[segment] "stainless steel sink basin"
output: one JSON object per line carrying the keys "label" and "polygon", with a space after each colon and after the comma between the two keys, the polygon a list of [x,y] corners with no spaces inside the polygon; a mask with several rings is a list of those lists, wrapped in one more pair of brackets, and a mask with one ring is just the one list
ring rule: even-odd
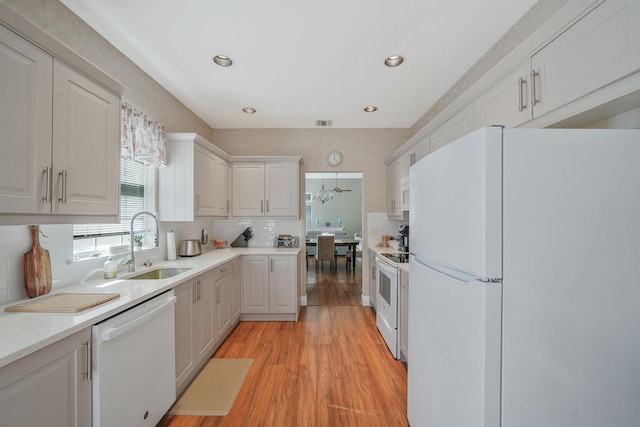
{"label": "stainless steel sink basin", "polygon": [[130,277],[127,279],[142,280],[156,280],[169,278],[190,270],[190,268],[157,268],[157,269],[138,274]]}

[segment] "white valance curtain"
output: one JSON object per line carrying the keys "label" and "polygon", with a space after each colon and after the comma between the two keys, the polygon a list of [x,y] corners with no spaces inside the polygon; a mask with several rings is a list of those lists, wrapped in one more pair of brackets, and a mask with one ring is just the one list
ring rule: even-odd
{"label": "white valance curtain", "polygon": [[156,167],[165,167],[167,163],[167,156],[164,126],[153,118],[142,112],[123,102],[121,105],[121,156],[123,157],[142,162],[146,165]]}

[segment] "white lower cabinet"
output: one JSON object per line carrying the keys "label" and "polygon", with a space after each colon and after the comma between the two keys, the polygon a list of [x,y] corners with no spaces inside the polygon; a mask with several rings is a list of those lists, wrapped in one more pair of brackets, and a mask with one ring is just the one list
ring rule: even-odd
{"label": "white lower cabinet", "polygon": [[242,297],[241,274],[241,258],[236,258],[231,262],[232,266],[231,291],[231,299],[232,319],[234,324],[238,321],[241,315],[242,311]]}
{"label": "white lower cabinet", "polygon": [[87,347],[91,339],[91,330],[88,328],[8,365],[0,369],[0,424],[4,426],[57,426],[82,427],[91,425],[91,382],[87,379],[88,365]]}
{"label": "white lower cabinet", "polygon": [[214,293],[214,331],[216,339],[223,336],[230,328],[232,324],[232,310],[231,305],[232,283],[232,271],[233,267],[231,263],[227,263],[217,269],[217,275],[214,275],[213,287]]}
{"label": "white lower cabinet", "polygon": [[226,263],[176,287],[174,292],[177,299],[175,307],[176,379],[176,392],[179,396],[211,356],[217,347],[231,330],[239,317],[233,317],[232,304],[234,288],[234,265],[240,265],[237,259]]}
{"label": "white lower cabinet", "polygon": [[401,285],[400,292],[400,340],[401,360],[408,362],[408,326],[409,292],[409,274],[403,271],[400,271],[400,281]]}
{"label": "white lower cabinet", "polygon": [[242,259],[242,320],[297,320],[298,310],[297,255],[244,255]]}
{"label": "white lower cabinet", "polygon": [[205,273],[195,279],[178,286],[174,290],[177,299],[175,309],[176,375],[176,393],[180,394],[188,384],[195,374],[200,362],[209,357],[215,343],[214,310],[214,285],[212,273]]}

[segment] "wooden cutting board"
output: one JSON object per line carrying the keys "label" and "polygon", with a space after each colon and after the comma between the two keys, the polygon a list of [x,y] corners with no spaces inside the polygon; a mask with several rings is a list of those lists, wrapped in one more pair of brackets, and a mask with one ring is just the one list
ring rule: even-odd
{"label": "wooden cutting board", "polygon": [[39,237],[40,231],[37,225],[30,226],[32,238],[32,249],[23,255],[24,278],[25,289],[28,297],[32,298],[49,293],[52,286],[52,278],[51,265],[49,251],[41,247],[39,241]]}
{"label": "wooden cutting board", "polygon": [[69,313],[80,312],[107,302],[111,301],[120,297],[120,294],[114,293],[62,293],[39,298],[23,303],[11,306],[5,308],[5,311],[10,312],[54,313]]}

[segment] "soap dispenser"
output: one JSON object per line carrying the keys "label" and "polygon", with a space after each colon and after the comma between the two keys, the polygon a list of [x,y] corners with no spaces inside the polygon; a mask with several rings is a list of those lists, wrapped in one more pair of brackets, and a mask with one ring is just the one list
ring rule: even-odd
{"label": "soap dispenser", "polygon": [[117,265],[112,256],[109,256],[108,260],[104,263],[103,269],[104,275],[102,276],[106,279],[113,279],[117,277]]}

